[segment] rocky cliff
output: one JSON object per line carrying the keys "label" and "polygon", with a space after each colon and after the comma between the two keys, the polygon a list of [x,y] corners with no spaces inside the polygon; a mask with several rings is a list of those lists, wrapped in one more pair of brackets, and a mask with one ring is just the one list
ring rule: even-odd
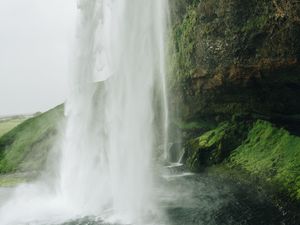
{"label": "rocky cliff", "polygon": [[173,115],[171,128],[180,132],[172,132],[171,138],[179,138],[177,134],[181,132],[186,153],[184,159],[187,166],[194,171],[202,170],[213,165],[221,165],[241,169],[251,176],[258,177],[265,182],[277,187],[276,190],[286,193],[294,199],[300,200],[300,163],[300,140],[298,136],[300,129],[300,8],[300,1],[272,0],[173,0],[171,4],[172,30],[173,44],[171,57],[172,67],[169,78],[171,95],[170,106],[173,111],[177,109],[178,113]]}
{"label": "rocky cliff", "polygon": [[300,108],[299,100],[300,92],[300,3],[296,1],[272,0],[251,0],[247,1],[237,0],[173,0],[172,5],[172,11],[174,50],[172,60],[174,64],[170,79],[172,86],[173,93],[176,93],[173,102],[181,102],[181,112],[185,120],[201,116],[213,115],[225,117],[234,114],[249,114],[270,119],[276,122],[299,122]]}

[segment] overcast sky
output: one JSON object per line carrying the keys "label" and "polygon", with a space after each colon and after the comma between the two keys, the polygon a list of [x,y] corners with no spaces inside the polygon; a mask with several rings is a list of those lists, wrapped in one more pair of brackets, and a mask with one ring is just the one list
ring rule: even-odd
{"label": "overcast sky", "polygon": [[31,113],[39,111],[44,111],[61,103],[66,99],[67,91],[67,79],[70,66],[71,52],[71,47],[74,36],[74,31],[77,11],[76,6],[76,0],[0,0],[0,115],[6,115],[27,113]]}

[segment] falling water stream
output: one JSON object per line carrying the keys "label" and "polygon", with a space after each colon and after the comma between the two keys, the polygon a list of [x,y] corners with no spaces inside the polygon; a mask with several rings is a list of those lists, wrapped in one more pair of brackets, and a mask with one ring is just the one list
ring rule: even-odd
{"label": "falling water stream", "polygon": [[[127,224],[146,225],[173,224],[184,225],[201,224],[206,225],[237,224],[278,224],[272,218],[255,211],[258,207],[265,207],[268,213],[278,214],[275,208],[262,198],[248,192],[241,192],[242,188],[228,182],[205,175],[196,175],[185,172],[180,163],[172,164],[161,171],[156,168],[162,168],[154,163],[154,151],[159,143],[166,148],[168,142],[166,133],[168,121],[167,96],[165,74],[165,59],[168,13],[168,0],[80,0],[77,5],[80,10],[79,24],[71,83],[71,92],[65,108],[67,122],[61,145],[61,150],[52,166],[52,177],[42,178],[33,183],[21,185],[14,189],[0,189],[0,225],[82,225]],[[254,196],[252,200],[244,196]]]}
{"label": "falling water stream", "polygon": [[[103,220],[124,223],[151,223],[151,218],[158,217],[156,202],[153,192],[154,186],[152,156],[154,146],[160,141],[166,146],[167,102],[165,79],[165,50],[168,1],[162,0],[79,0],[78,5],[80,13],[74,64],[71,82],[71,93],[66,105],[67,124],[63,140],[62,147],[54,190],[36,185],[26,187],[21,193],[17,193],[0,214],[5,223],[20,223],[35,220],[47,220],[49,216],[53,218],[88,215],[99,215]],[[20,221],[5,211],[10,212],[10,206],[23,212]],[[154,129],[161,130],[160,140],[156,140]],[[156,115],[154,111],[155,104],[159,104],[161,112]],[[160,129],[155,126],[155,121],[159,121],[163,124]],[[160,99],[159,103],[155,103],[155,99]],[[44,189],[50,192],[47,196]]]}

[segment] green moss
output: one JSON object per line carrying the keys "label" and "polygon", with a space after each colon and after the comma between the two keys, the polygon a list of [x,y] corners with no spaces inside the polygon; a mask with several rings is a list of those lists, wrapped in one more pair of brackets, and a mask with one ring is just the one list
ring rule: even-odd
{"label": "green moss", "polygon": [[262,14],[262,15],[255,17],[247,21],[247,22],[241,29],[242,32],[246,32],[246,33],[255,31],[260,30],[262,30],[266,25],[269,19],[268,14]]}
{"label": "green moss", "polygon": [[27,120],[0,138],[0,173],[4,173],[20,171],[28,171],[37,170],[41,168],[44,164],[46,159],[47,153],[52,146],[54,142],[57,131],[57,126],[63,117],[63,106],[58,106],[58,107],[36,117]]}
{"label": "green moss", "polygon": [[285,130],[274,127],[271,123],[263,121],[257,121],[249,133],[246,141],[234,151],[230,158],[229,165],[242,168],[254,176],[258,176],[265,180],[278,186],[283,191],[287,191],[294,198],[300,199],[300,138],[292,135]]}
{"label": "green moss", "polygon": [[229,154],[241,144],[245,139],[251,123],[243,123],[231,121],[229,122],[224,122],[222,123],[214,129],[209,131],[205,133],[199,137],[191,140],[187,142],[185,146],[186,152],[186,163],[191,170],[195,171],[199,171],[204,167],[219,163],[220,163],[229,156]]}
{"label": "green moss", "polygon": [[261,120],[252,121],[248,121],[236,115],[232,121],[228,121],[221,123],[215,128],[205,133],[199,137],[191,139],[185,143],[185,147],[186,151],[185,158],[186,165],[193,171],[199,171],[212,166],[221,164],[226,167],[242,171],[255,179],[259,178],[262,183],[278,192],[289,195],[291,199],[300,200],[300,137],[292,135],[283,128],[279,128],[269,122]]}
{"label": "green moss", "polygon": [[172,81],[175,82],[179,81],[183,77],[188,75],[192,75],[195,68],[195,60],[194,58],[196,46],[196,42],[195,37],[196,33],[196,26],[198,18],[197,12],[195,7],[191,6],[187,8],[187,12],[182,22],[175,25],[173,31],[174,44],[175,46],[175,51],[172,57],[173,59],[172,61],[174,65],[171,67],[175,70],[172,73]]}
{"label": "green moss", "polygon": [[188,131],[197,129],[197,130],[201,129],[202,130],[208,130],[212,129],[215,125],[216,124],[209,120],[198,119],[200,120],[194,121],[178,121],[174,122],[176,126],[180,129],[184,131]]}

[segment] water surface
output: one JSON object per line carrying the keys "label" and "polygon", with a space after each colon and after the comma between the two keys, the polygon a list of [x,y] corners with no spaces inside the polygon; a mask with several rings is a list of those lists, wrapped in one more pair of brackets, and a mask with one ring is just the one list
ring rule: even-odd
{"label": "water surface", "polygon": [[[282,214],[279,209],[275,207],[267,197],[263,194],[246,185],[235,182],[222,177],[210,174],[194,174],[186,172],[172,172],[162,176],[160,182],[161,186],[157,187],[156,193],[159,200],[159,210],[165,214],[163,221],[155,222],[156,225],[162,224],[173,225],[282,225],[284,224],[293,225],[285,222],[285,218]],[[89,216],[91,217],[78,218],[64,222],[55,222],[47,221],[30,223],[25,225],[121,225],[102,221],[100,217]],[[9,188],[2,188],[0,191],[0,200],[3,203],[11,191]]]}

